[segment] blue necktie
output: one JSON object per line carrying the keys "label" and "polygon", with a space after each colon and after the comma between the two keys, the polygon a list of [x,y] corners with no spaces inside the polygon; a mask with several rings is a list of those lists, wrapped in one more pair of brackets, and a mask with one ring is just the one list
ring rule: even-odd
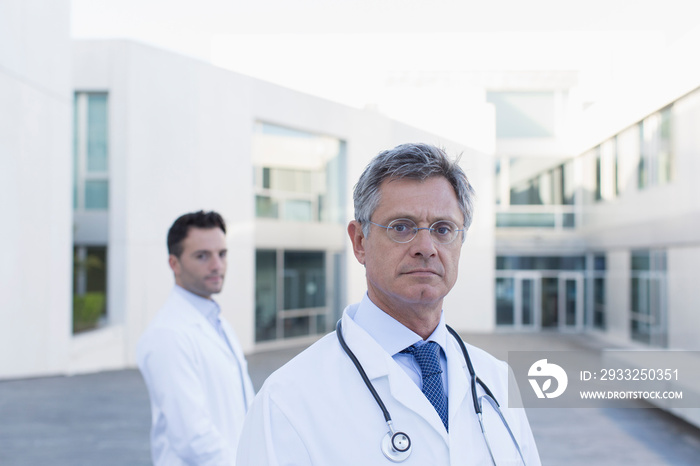
{"label": "blue necktie", "polygon": [[422,377],[422,391],[436,410],[442,421],[447,431],[448,429],[448,402],[447,398],[444,394],[442,379],[442,371],[439,360],[440,350],[440,346],[432,340],[426,343],[417,347],[411,346],[401,351],[403,353],[413,354],[420,368]]}

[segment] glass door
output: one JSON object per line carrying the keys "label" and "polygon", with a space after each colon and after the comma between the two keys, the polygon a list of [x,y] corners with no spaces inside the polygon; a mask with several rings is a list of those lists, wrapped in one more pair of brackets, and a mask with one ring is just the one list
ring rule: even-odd
{"label": "glass door", "polygon": [[560,322],[559,315],[560,304],[559,301],[559,279],[555,275],[554,277],[548,276],[541,279],[541,328],[554,328],[558,327]]}
{"label": "glass door", "polygon": [[540,324],[540,286],[541,278],[539,273],[533,272],[518,272],[511,276],[496,278],[496,300],[497,304],[496,317],[496,323],[500,326],[510,326],[521,329],[532,328],[538,328]]}
{"label": "glass door", "polygon": [[575,330],[581,330],[583,327],[583,275],[579,273],[560,273],[558,279],[558,320],[560,329]]}
{"label": "glass door", "polygon": [[538,328],[541,319],[540,314],[540,300],[541,292],[539,291],[541,280],[540,274],[531,272],[529,273],[517,273],[515,277],[515,323],[517,327],[526,328]]}

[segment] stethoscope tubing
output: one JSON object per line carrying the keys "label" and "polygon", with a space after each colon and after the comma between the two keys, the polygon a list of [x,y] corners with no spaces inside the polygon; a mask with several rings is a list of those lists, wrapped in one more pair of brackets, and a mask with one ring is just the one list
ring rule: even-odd
{"label": "stethoscope tubing", "polygon": [[487,395],[489,395],[500,409],[500,405],[491,391],[485,383],[476,375],[469,355],[466,346],[461,338],[455,330],[448,325],[446,325],[446,329],[455,339],[458,343],[464,356],[470,376],[470,383],[474,408],[477,415],[482,415],[482,409],[478,402],[476,385],[479,384]]}
{"label": "stethoscope tubing", "polygon": [[341,320],[339,320],[336,327],[336,333],[340,344],[355,366],[367,387],[370,391],[383,413],[386,422],[389,423],[392,421],[390,414],[367,375],[358,359],[350,349],[345,340],[342,334]]}
{"label": "stethoscope tubing", "polygon": [[[465,344],[457,332],[446,324],[446,328],[458,343],[463,354],[471,380],[470,385],[474,407],[488,450],[494,465],[496,464],[494,455],[485,432],[483,421],[483,411],[477,395],[477,383],[481,386],[488,398],[489,403],[495,404],[494,408],[500,417],[506,428],[524,465],[525,463],[524,456],[516,439],[500,409],[500,405],[491,391],[488,387],[476,374]],[[394,432],[392,419],[388,410],[370,380],[359,361],[347,344],[342,333],[341,319],[336,326],[336,334],[341,347],[351,360],[382,412],[386,422],[389,427],[392,440],[395,436],[400,434],[406,436],[409,446],[401,452],[408,450],[405,454],[410,454],[410,439],[402,432]],[[395,461],[404,461],[402,460],[392,460]]]}

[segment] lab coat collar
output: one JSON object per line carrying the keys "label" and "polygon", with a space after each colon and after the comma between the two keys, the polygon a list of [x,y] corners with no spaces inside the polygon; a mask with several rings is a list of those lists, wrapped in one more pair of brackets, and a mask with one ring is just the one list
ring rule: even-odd
{"label": "lab coat collar", "polygon": [[[396,320],[373,303],[366,293],[353,315],[353,321],[361,327],[390,355],[395,355],[406,348],[423,340],[420,336]],[[435,330],[426,340],[438,343],[446,355],[446,348],[447,332],[444,321],[444,313],[441,313],[441,318]]]}
{"label": "lab coat collar", "polygon": [[205,298],[194,293],[175,284],[174,291],[178,293],[202,314],[205,318],[212,326],[216,326],[216,322],[220,317],[221,309],[217,302],[212,298]]}
{"label": "lab coat collar", "polygon": [[341,319],[343,335],[351,350],[357,357],[370,380],[389,375],[390,362],[396,364],[391,357],[368,332],[357,324],[354,320],[355,315],[359,307],[359,303],[347,307]]}
{"label": "lab coat collar", "polygon": [[[187,299],[183,296],[183,292],[174,288],[168,300],[173,304],[172,308],[178,310],[178,317],[182,322],[186,324],[200,327],[203,333],[209,338],[214,341],[216,345],[230,357],[235,358],[240,364],[240,359],[239,355],[234,354],[225,341],[221,337],[213,326],[201,312]],[[228,334],[226,326],[224,325],[224,331]]]}
{"label": "lab coat collar", "polygon": [[[387,377],[390,393],[395,400],[414,412],[421,418],[428,422],[434,430],[440,434],[445,442],[448,443],[448,435],[437,412],[420,390],[404,371],[393,359],[391,355],[364,329],[354,321],[358,310],[362,303],[347,307],[342,318],[342,326],[343,334],[348,345],[358,359],[370,380],[374,383],[383,377]],[[448,365],[450,357],[448,352]]]}

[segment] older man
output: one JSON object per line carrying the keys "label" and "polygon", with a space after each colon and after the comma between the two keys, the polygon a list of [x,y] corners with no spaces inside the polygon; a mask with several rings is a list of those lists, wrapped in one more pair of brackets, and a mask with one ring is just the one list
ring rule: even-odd
{"label": "older man", "polygon": [[[461,247],[472,218],[473,191],[462,169],[437,147],[421,144],[406,144],[381,153],[369,163],[354,190],[355,219],[347,226],[355,257],[366,268],[367,292],[361,302],[347,307],[335,333],[326,336],[268,378],[246,418],[237,459],[240,465],[370,465],[403,462],[413,465],[518,464],[539,465],[538,452],[523,409],[506,408],[509,368],[482,350],[465,344],[444,322],[442,301],[456,283]],[[476,412],[483,412],[483,426]]]}

